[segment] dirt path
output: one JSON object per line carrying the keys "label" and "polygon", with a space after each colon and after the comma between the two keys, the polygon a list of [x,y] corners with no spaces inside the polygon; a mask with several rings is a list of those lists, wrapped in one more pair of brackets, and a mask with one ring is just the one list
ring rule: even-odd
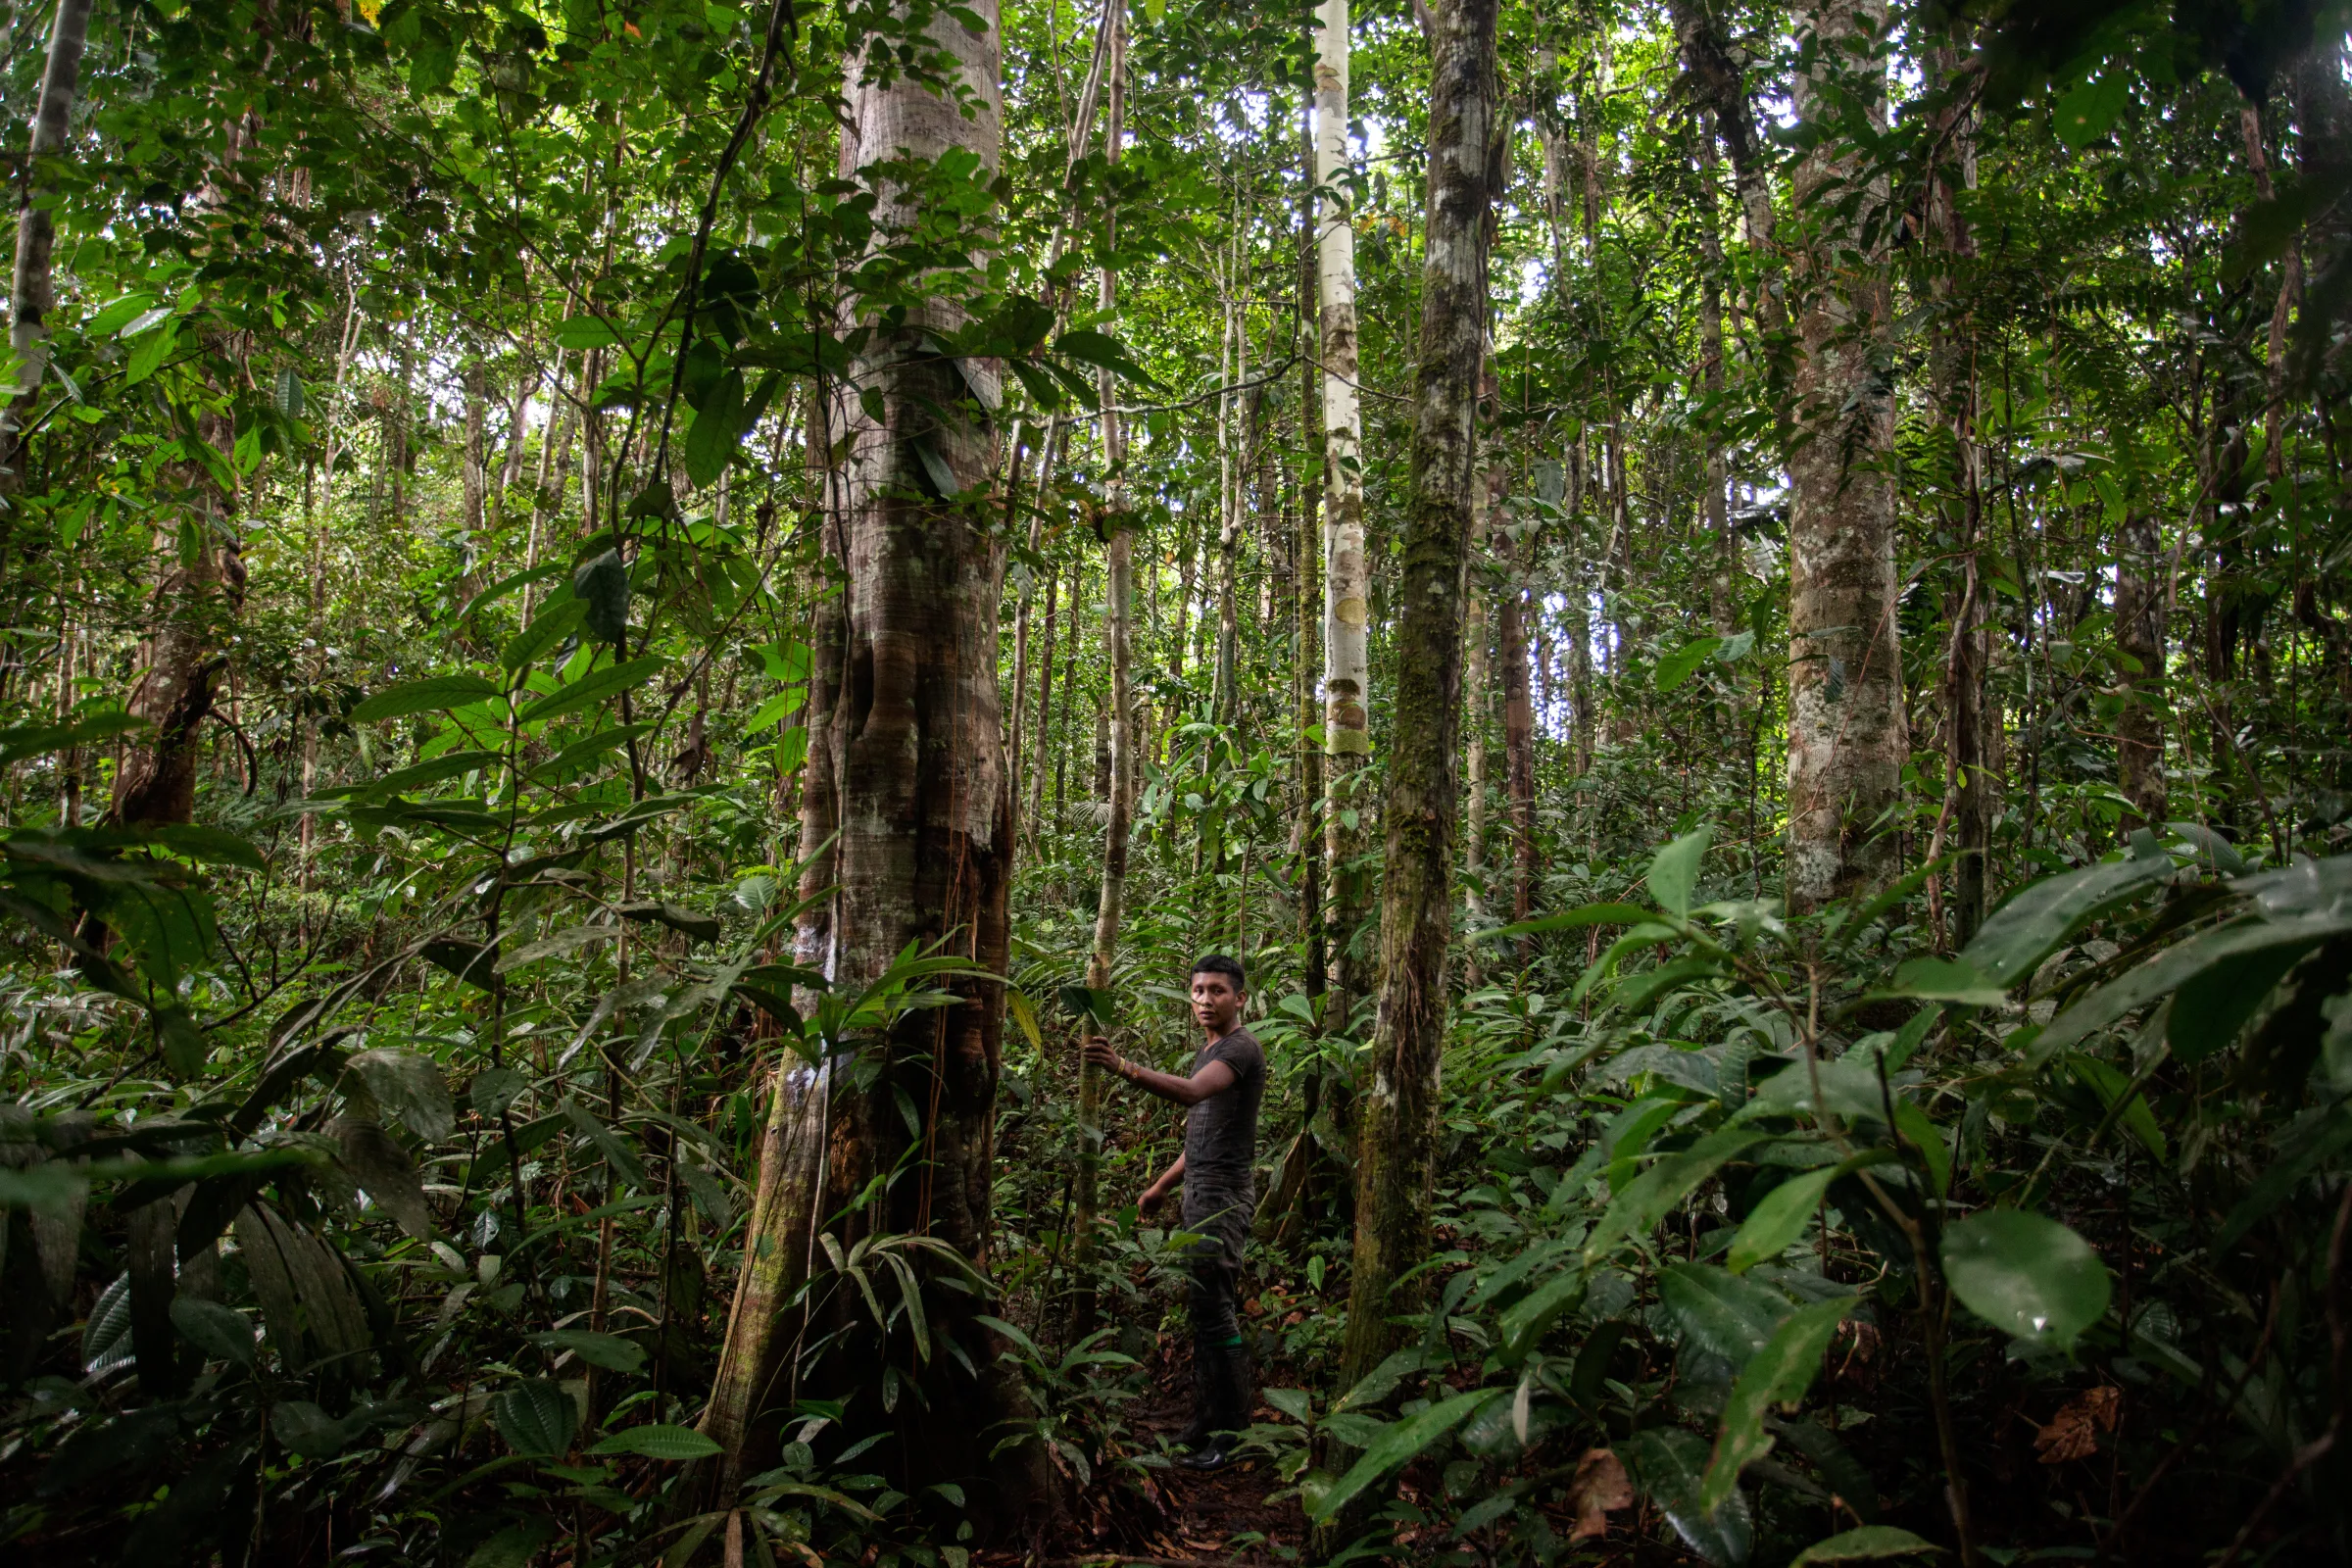
{"label": "dirt path", "polygon": [[[1071,1541],[1052,1561],[1058,1565],[1121,1563],[1185,1565],[1189,1568],[1270,1568],[1297,1561],[1306,1536],[1306,1523],[1296,1496],[1269,1504],[1268,1494],[1287,1490],[1266,1458],[1250,1456],[1215,1474],[1200,1475],[1173,1465],[1148,1470],[1139,1484],[1094,1494],[1099,1504],[1080,1527],[1086,1539]],[[1163,1336],[1152,1359],[1149,1392],[1131,1407],[1130,1421],[1138,1448],[1152,1446],[1187,1424],[1191,1413],[1190,1347],[1175,1336]],[[1253,1419],[1274,1420],[1274,1413],[1261,1405]]]}

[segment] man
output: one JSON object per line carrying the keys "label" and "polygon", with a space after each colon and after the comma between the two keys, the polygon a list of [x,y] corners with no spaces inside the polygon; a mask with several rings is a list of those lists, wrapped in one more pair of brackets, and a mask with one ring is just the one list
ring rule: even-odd
{"label": "man", "polygon": [[1237,959],[1219,955],[1200,958],[1189,977],[1192,1012],[1205,1039],[1187,1078],[1129,1062],[1099,1038],[1085,1045],[1085,1059],[1156,1097],[1189,1107],[1183,1151],[1173,1164],[1144,1191],[1138,1205],[1149,1216],[1179,1184],[1183,1187],[1182,1227],[1202,1237],[1190,1255],[1191,1308],[1195,1340],[1195,1420],[1177,1442],[1193,1450],[1181,1463],[1200,1472],[1222,1469],[1249,1424],[1253,1385],[1237,1310],[1243,1246],[1253,1209],[1253,1166],[1257,1120],[1264,1088],[1265,1060],[1260,1044],[1238,1022],[1246,996],[1246,976]]}

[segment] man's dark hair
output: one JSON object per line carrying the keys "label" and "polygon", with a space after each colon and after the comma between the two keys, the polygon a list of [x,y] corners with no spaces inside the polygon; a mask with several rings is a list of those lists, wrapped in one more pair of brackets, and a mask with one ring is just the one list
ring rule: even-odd
{"label": "man's dark hair", "polygon": [[1231,980],[1233,990],[1238,994],[1247,992],[1245,971],[1239,960],[1228,956],[1217,954],[1200,957],[1191,966],[1190,975],[1211,973],[1226,976]]}

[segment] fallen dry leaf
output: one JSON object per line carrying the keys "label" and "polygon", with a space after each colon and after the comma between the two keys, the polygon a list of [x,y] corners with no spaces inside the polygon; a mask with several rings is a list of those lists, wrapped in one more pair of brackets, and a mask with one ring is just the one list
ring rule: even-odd
{"label": "fallen dry leaf", "polygon": [[2100,1386],[2082,1392],[2059,1410],[2048,1425],[2039,1429],[2034,1443],[2042,1464],[2053,1465],[2089,1456],[2097,1450],[2096,1433],[2114,1430],[2120,1414],[2121,1391],[2113,1386]]}
{"label": "fallen dry leaf", "polygon": [[1623,1464],[1610,1448],[1591,1448],[1580,1458],[1567,1499],[1578,1514],[1570,1539],[1571,1544],[1604,1536],[1607,1528],[1606,1512],[1631,1507],[1636,1499]]}

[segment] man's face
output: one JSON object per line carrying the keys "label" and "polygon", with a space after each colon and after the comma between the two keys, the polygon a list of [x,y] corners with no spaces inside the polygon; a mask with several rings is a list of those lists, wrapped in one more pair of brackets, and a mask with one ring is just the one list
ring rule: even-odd
{"label": "man's face", "polygon": [[1235,987],[1231,977],[1222,973],[1203,971],[1191,976],[1191,998],[1195,1019],[1205,1032],[1220,1035],[1231,1031],[1238,1017],[1244,994]]}

